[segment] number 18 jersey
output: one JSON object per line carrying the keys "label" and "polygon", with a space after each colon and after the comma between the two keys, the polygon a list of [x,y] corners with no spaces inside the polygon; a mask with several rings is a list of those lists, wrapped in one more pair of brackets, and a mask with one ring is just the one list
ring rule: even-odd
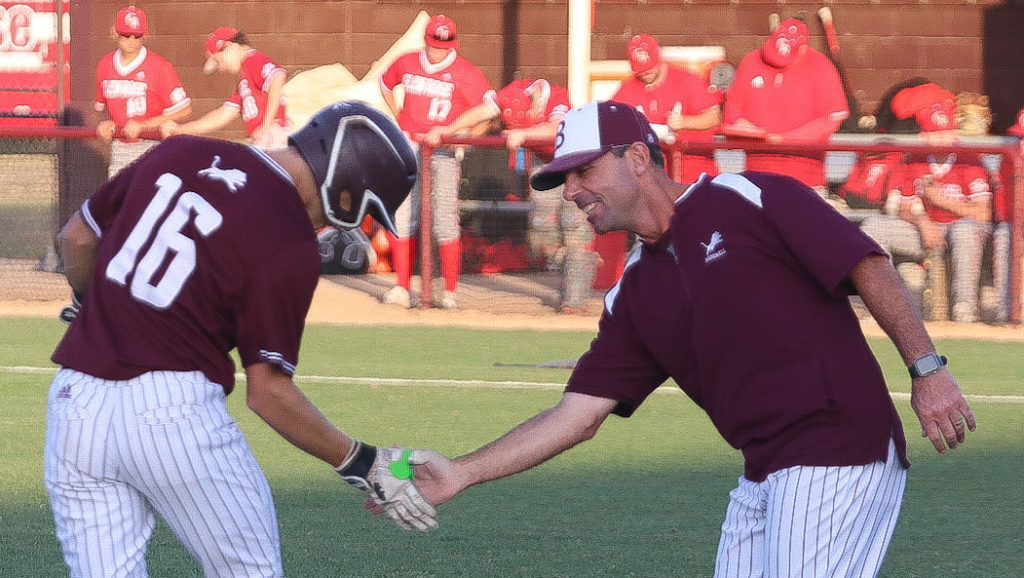
{"label": "number 18 jersey", "polygon": [[289,175],[274,161],[256,148],[218,140],[184,136],[166,140],[97,190],[81,207],[82,218],[100,240],[91,282],[80,312],[51,359],[56,363],[103,379],[126,380],[151,371],[200,371],[230,392],[233,387],[234,365],[228,353],[236,347],[244,366],[263,361],[275,364],[288,374],[294,373],[304,321],[319,277],[319,253],[313,226]]}

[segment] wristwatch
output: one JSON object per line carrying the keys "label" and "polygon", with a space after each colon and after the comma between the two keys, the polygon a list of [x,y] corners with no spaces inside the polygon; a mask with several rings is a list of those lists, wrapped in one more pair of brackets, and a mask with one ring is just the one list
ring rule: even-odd
{"label": "wristwatch", "polygon": [[944,356],[940,356],[935,353],[930,353],[916,359],[908,369],[912,378],[926,377],[938,372],[941,368],[947,364],[947,358]]}

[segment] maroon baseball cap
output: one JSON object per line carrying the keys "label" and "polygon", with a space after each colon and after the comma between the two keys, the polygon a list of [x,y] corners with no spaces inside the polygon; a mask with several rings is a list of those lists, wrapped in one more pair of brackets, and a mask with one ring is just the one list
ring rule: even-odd
{"label": "maroon baseball cap", "polygon": [[566,174],[572,170],[595,160],[611,150],[614,146],[629,145],[637,142],[658,146],[659,140],[647,120],[635,107],[614,101],[589,103],[571,110],[567,113],[560,124],[555,144],[556,148],[553,161],[531,178],[531,186],[536,190],[546,190],[554,188],[564,183]]}
{"label": "maroon baseball cap", "polygon": [[454,20],[442,14],[438,14],[429,19],[426,29],[424,39],[426,45],[437,48],[459,48],[460,42],[457,36],[457,28]]}
{"label": "maroon baseball cap", "polygon": [[147,17],[144,11],[134,6],[128,6],[116,12],[114,26],[115,32],[120,35],[131,35],[142,36],[148,33],[148,22]]}

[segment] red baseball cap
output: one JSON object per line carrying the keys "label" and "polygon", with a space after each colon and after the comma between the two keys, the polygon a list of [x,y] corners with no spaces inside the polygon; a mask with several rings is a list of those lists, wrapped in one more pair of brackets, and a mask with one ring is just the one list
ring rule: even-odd
{"label": "red baseball cap", "polygon": [[223,50],[227,42],[235,40],[240,32],[237,29],[227,26],[218,28],[208,35],[205,45],[205,53],[206,61],[203,69],[205,74],[212,74],[216,69],[218,64],[211,58],[216,54]]}
{"label": "red baseball cap", "polygon": [[500,110],[501,120],[507,129],[521,129],[533,126],[536,120],[531,113],[533,101],[527,90],[531,85],[531,81],[514,81],[499,91],[496,96],[495,101]]}
{"label": "red baseball cap", "polygon": [[438,14],[431,17],[427,24],[424,39],[426,45],[437,48],[459,48],[460,44],[457,34],[457,28],[454,20],[442,14]]}
{"label": "red baseball cap", "polygon": [[905,119],[913,116],[923,132],[943,131],[957,129],[955,118],[955,97],[952,92],[944,89],[934,83],[926,83],[916,86],[907,88],[900,91],[893,97],[890,107],[892,111],[898,118]]}
{"label": "red baseball cap", "polygon": [[1007,129],[1008,134],[1020,137],[1024,137],[1024,107],[1017,114],[1015,123]]}
{"label": "red baseball cap", "polygon": [[661,64],[660,47],[658,43],[651,35],[645,34],[640,34],[632,37],[627,46],[627,51],[630,63],[631,69],[634,74],[640,74],[649,70]]}
{"label": "red baseball cap", "polygon": [[537,190],[548,190],[563,184],[567,172],[593,161],[610,151],[614,146],[629,145],[638,142],[657,146],[659,141],[646,118],[634,106],[612,101],[589,103],[571,110],[565,115],[556,137],[554,159],[531,178],[531,186]]}
{"label": "red baseball cap", "polygon": [[131,35],[142,36],[148,33],[148,22],[147,17],[144,11],[134,6],[128,6],[118,11],[115,16],[114,27],[116,33],[120,35]]}

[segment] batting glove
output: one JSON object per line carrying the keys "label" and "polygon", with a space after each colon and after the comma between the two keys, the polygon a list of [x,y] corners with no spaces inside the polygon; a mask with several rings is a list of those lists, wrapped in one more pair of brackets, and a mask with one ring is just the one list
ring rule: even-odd
{"label": "batting glove", "polygon": [[66,324],[70,325],[77,317],[78,314],[81,307],[81,301],[83,297],[82,293],[72,290],[72,303],[62,309],[59,315],[59,319]]}
{"label": "batting glove", "polygon": [[387,517],[406,530],[416,529],[423,531],[438,527],[436,510],[419,492],[413,483],[412,465],[424,464],[430,459],[405,448],[379,448],[357,441],[356,445],[342,464],[335,468],[346,482],[368,493],[373,501],[384,510]]}

